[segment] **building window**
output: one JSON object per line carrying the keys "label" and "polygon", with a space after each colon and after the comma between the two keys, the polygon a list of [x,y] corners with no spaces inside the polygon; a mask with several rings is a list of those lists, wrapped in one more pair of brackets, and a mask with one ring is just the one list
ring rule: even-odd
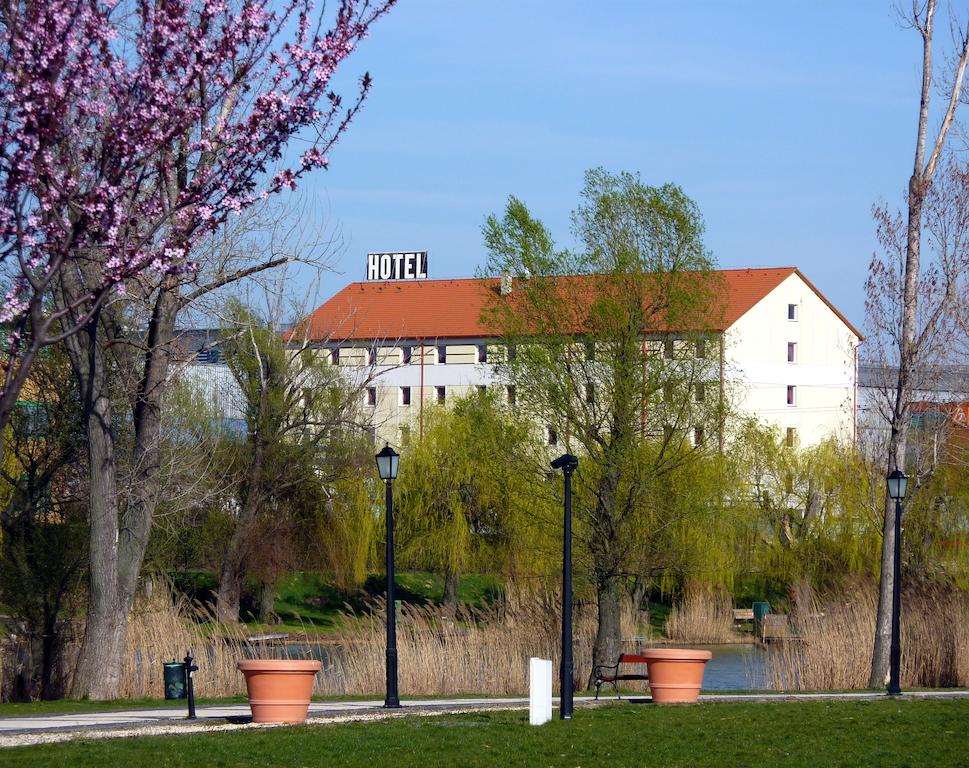
{"label": "building window", "polygon": [[411,402],[411,387],[405,386],[400,388],[400,406],[409,406]]}
{"label": "building window", "polygon": [[785,442],[785,446],[791,448],[795,447],[796,441],[796,428],[788,427],[786,430]]}
{"label": "building window", "polygon": [[515,385],[508,385],[506,388],[506,400],[508,405],[514,406],[516,403],[516,389]]}
{"label": "building window", "polygon": [[435,386],[436,397],[436,401],[441,404],[445,403],[446,399],[446,386]]}
{"label": "building window", "polygon": [[671,339],[669,339],[664,342],[664,357],[669,360],[674,358],[674,341]]}
{"label": "building window", "polygon": [[486,344],[477,345],[477,359],[478,363],[486,363],[488,360],[488,349]]}
{"label": "building window", "polygon": [[694,428],[694,446],[699,446],[703,444],[704,440],[704,429],[701,425]]}
{"label": "building window", "polygon": [[370,348],[368,352],[368,366],[375,366],[377,363],[377,352],[376,348]]}
{"label": "building window", "polygon": [[558,444],[558,439],[557,432],[551,427],[547,427],[547,444],[550,446],[554,446]]}
{"label": "building window", "polygon": [[446,364],[447,360],[447,347],[443,345],[437,347],[437,364]]}
{"label": "building window", "polygon": [[798,304],[788,304],[787,317],[789,321],[798,321]]}
{"label": "building window", "polygon": [[371,407],[375,407],[377,403],[377,392],[376,387],[367,387],[367,405]]}
{"label": "building window", "polygon": [[703,339],[698,339],[695,344],[695,355],[697,359],[705,359],[706,355],[706,341]]}
{"label": "building window", "polygon": [[698,382],[695,386],[695,394],[696,402],[703,403],[705,399],[705,386],[704,382]]}
{"label": "building window", "polygon": [[340,359],[340,348],[333,348],[330,352],[330,363],[333,365],[339,365]]}
{"label": "building window", "polygon": [[797,363],[797,344],[793,342],[787,342],[787,361],[790,363]]}
{"label": "building window", "polygon": [[788,406],[796,406],[796,386],[792,385],[787,385],[786,390],[786,401]]}
{"label": "building window", "polygon": [[411,363],[412,355],[412,346],[405,346],[401,348],[401,362],[403,365],[407,365]]}

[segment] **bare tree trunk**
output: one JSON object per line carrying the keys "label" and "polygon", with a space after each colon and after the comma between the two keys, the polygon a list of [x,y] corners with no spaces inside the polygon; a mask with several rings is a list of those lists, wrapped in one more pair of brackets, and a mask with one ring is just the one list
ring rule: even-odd
{"label": "bare tree trunk", "polygon": [[106,375],[106,344],[99,327],[99,318],[95,317],[83,333],[69,340],[68,350],[79,379],[82,400],[85,405],[90,478],[89,485],[89,598],[85,632],[72,684],[72,695],[77,698],[108,699],[117,697],[120,682],[121,658],[125,639],[127,614],[118,591],[118,498],[114,446],[112,435],[112,410]]}
{"label": "bare tree trunk", "polygon": [[[239,622],[240,617],[240,608],[242,585],[244,574],[241,555],[227,553],[221,566],[216,606],[216,617],[219,622],[227,624]],[[234,548],[230,541],[230,549]],[[234,533],[233,539],[237,538]]]}
{"label": "bare tree trunk", "polygon": [[[597,585],[597,595],[598,617],[597,630],[593,648],[593,668],[602,664],[614,664],[621,651],[621,614],[622,586],[619,577],[609,575]],[[592,677],[590,672],[590,686],[592,683]]]}
{"label": "bare tree trunk", "polygon": [[256,437],[253,463],[251,465],[241,508],[220,569],[220,578],[216,609],[217,620],[223,623],[233,623],[238,621],[243,579],[245,575],[245,560],[252,542],[252,529],[257,517],[263,498],[259,491],[263,483],[263,466],[264,448]]}
{"label": "bare tree trunk", "polygon": [[259,611],[259,621],[265,624],[272,624],[276,623],[277,617],[275,613],[275,604],[276,590],[275,579],[268,578],[263,580],[261,585]]}
{"label": "bare tree trunk", "polygon": [[450,567],[445,570],[444,576],[443,611],[445,616],[452,619],[455,617],[457,610],[460,574]]}

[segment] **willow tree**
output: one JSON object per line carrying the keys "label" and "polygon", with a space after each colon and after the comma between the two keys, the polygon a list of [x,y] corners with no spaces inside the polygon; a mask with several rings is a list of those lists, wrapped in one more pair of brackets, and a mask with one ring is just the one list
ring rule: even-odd
{"label": "willow tree", "polygon": [[423,436],[407,448],[407,472],[401,472],[398,487],[399,510],[397,521],[403,561],[444,573],[444,609],[452,617],[456,609],[460,576],[472,569],[496,573],[508,572],[518,563],[524,538],[517,535],[522,529],[526,512],[534,513],[536,476],[529,468],[534,466],[534,439],[529,429],[499,405],[495,392],[472,393],[451,406],[433,408],[426,412]]}
{"label": "willow tree", "polygon": [[632,173],[611,174],[600,169],[587,172],[581,202],[572,215],[576,250],[557,250],[550,233],[517,198],[510,198],[503,217],[489,216],[484,227],[489,274],[506,276],[487,313],[504,338],[507,352],[495,361],[496,374],[514,389],[516,408],[548,438],[550,455],[566,449],[581,458],[576,480],[576,535],[589,554],[599,610],[593,664],[612,663],[620,651],[620,608],[627,575],[643,565],[639,556],[651,513],[661,502],[663,476],[717,448],[723,413],[714,331],[721,318],[711,257],[703,242],[703,221],[697,206],[677,185],[646,186]]}

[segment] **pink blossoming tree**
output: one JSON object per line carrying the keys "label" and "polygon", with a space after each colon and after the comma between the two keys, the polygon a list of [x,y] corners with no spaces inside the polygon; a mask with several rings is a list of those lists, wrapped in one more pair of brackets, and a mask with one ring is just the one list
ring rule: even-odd
{"label": "pink blossoming tree", "polygon": [[[68,337],[89,324],[111,294],[135,276],[193,270],[192,245],[254,202],[294,185],[310,170],[327,166],[327,153],[360,106],[371,82],[365,74],[356,100],[346,108],[329,86],[335,70],[394,0],[341,0],[332,15],[307,0],[1,0],[0,17],[0,262],[9,285],[0,315],[8,330],[0,387],[0,427],[7,422],[39,349]],[[298,133],[310,143],[299,159],[286,164],[287,143]]]}
{"label": "pink blossoming tree", "polygon": [[[366,74],[353,101],[345,106],[329,85],[337,68],[394,0],[340,0],[334,9],[315,9],[309,0],[0,0],[0,266],[9,285],[0,318],[7,328],[0,385],[0,428],[7,422],[28,377],[31,363],[45,346],[64,341],[78,381],[85,414],[90,472],[90,570],[87,624],[73,683],[73,695],[100,698],[117,697],[126,629],[159,496],[160,418],[177,312],[214,289],[286,261],[282,258],[213,271],[196,265],[201,244],[261,200],[294,186],[311,170],[327,166],[327,155],[359,108],[371,84]],[[110,356],[119,343],[141,349],[142,363],[133,383],[128,488],[119,491]],[[146,310],[144,331],[134,342],[123,333],[125,297]],[[295,135],[308,142],[297,159],[286,150]]]}

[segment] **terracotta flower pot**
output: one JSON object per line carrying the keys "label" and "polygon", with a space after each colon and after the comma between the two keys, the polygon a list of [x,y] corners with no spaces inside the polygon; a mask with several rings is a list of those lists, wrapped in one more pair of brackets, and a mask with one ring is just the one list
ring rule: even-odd
{"label": "terracotta flower pot", "polygon": [[696,703],[701,687],[705,665],[712,657],[711,651],[674,648],[654,648],[644,650],[640,653],[646,659],[650,688],[653,701],[657,703]]}
{"label": "terracotta flower pot", "polygon": [[313,660],[246,660],[237,662],[237,667],[245,676],[250,707],[254,723],[282,722],[287,723],[302,723],[306,719],[316,673],[321,669],[321,662]]}

